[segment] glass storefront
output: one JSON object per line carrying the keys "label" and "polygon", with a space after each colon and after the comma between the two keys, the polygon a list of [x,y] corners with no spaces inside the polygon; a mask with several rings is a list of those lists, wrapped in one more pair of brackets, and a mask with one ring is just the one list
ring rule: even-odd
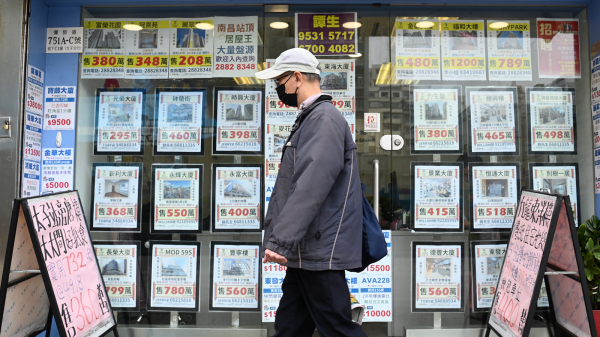
{"label": "glass storefront", "polygon": [[[86,45],[79,65],[74,184],[81,198],[118,323],[126,336],[136,329],[176,326],[195,329],[195,335],[221,328],[224,336],[247,328],[247,336],[266,328],[271,336],[283,272],[279,267],[259,263],[255,255],[262,238],[260,229],[277,172],[281,144],[293,123],[295,110],[280,103],[271,84],[248,75],[266,68],[282,52],[297,45],[315,52],[323,67],[321,90],[334,93],[334,101],[350,124],[356,140],[361,182],[367,185],[365,195],[378,201],[381,228],[389,235],[390,256],[362,275],[348,274],[349,288],[366,309],[362,327],[369,336],[437,335],[436,330],[427,331],[440,316],[442,329],[484,329],[521,189],[543,189],[570,196],[577,224],[595,214],[589,74],[587,12],[582,7],[452,6],[371,6],[291,5],[282,12],[271,6],[228,6],[84,7],[81,15]],[[544,328],[549,319],[547,298],[540,297],[534,327]],[[118,23],[133,23],[141,29],[133,39]],[[114,79],[98,72],[124,69],[124,74]],[[237,318],[239,330],[227,330]]]}

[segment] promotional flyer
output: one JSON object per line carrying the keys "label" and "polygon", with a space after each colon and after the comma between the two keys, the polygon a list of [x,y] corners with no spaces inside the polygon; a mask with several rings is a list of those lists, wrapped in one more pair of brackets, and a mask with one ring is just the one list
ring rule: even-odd
{"label": "promotional flyer", "polygon": [[395,77],[396,80],[435,80],[439,81],[441,78],[440,63],[440,44],[439,23],[437,21],[424,21],[404,19],[396,19],[395,26],[395,54],[396,58]]}
{"label": "promotional flyer", "polygon": [[462,118],[459,108],[459,90],[454,88],[442,89],[428,89],[415,86],[413,89],[413,146],[410,153],[416,154],[422,152],[440,153],[443,152],[462,152],[461,143],[460,139],[462,130],[461,125]]}
{"label": "promotional flyer", "polygon": [[157,89],[157,99],[155,108],[156,114],[155,118],[154,155],[160,154],[171,155],[175,154],[182,155],[200,155],[204,154],[202,131],[206,105],[206,89],[175,90],[163,89]]}
{"label": "promotional flyer", "polygon": [[125,78],[125,59],[126,55],[125,48],[125,38],[126,30],[124,29],[127,19],[103,19],[92,18],[88,19],[84,19],[84,48],[82,56],[81,78]]}
{"label": "promotional flyer", "polygon": [[110,300],[112,308],[116,310],[131,309],[139,309],[139,272],[138,268],[140,260],[140,243],[116,243],[102,242],[94,244],[94,248],[102,276],[107,289],[108,296]]}
{"label": "promotional flyer", "polygon": [[163,79],[168,78],[169,74],[168,70],[169,66],[169,35],[170,31],[169,26],[171,22],[167,19],[134,19],[128,21],[128,25],[133,25],[138,26],[142,30],[126,30],[125,38],[126,52],[126,61],[125,78]]}
{"label": "promotional flyer", "polygon": [[489,78],[490,81],[531,81],[532,77],[530,27],[530,21],[503,21],[487,20],[487,35]]}
{"label": "promotional flyer", "polygon": [[529,116],[530,153],[545,153],[549,154],[564,153],[572,153],[576,152],[575,117],[573,98],[574,91],[563,91],[557,88],[545,88],[545,90],[540,90],[536,88],[528,88]]}
{"label": "promotional flyer", "polygon": [[484,20],[441,20],[441,34],[442,64],[443,80],[478,81],[486,81],[485,29]]}
{"label": "promotional flyer", "polygon": [[213,36],[214,28],[213,17],[208,18],[185,18],[171,19],[170,24],[170,51],[169,78],[209,78],[213,77]]}
{"label": "promotional flyer", "polygon": [[241,90],[235,91],[223,90],[215,89],[215,118],[213,146],[213,154],[261,154],[262,150],[262,103],[263,91],[257,91]]}
{"label": "promotional flyer", "polygon": [[497,231],[509,231],[512,227],[518,201],[518,195],[520,192],[520,167],[518,163],[512,164],[474,164],[470,166],[471,172],[472,218],[471,226],[472,231],[484,231],[488,230]]}

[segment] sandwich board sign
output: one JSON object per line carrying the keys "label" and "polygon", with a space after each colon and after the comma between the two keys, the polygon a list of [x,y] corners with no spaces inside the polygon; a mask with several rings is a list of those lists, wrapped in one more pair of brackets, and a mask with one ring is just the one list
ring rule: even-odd
{"label": "sandwich board sign", "polygon": [[51,316],[55,318],[60,337],[100,337],[112,331],[118,337],[118,333],[104,282],[97,261],[77,190],[23,199],[15,199],[13,206],[9,236],[0,292],[0,304],[3,314],[0,318],[0,337],[9,336],[21,336],[25,337],[44,330],[50,331]]}
{"label": "sandwich board sign", "polygon": [[589,294],[569,197],[528,190],[524,190],[521,195],[515,217],[511,234],[487,324],[486,337],[493,331],[500,336],[525,337],[529,335],[542,282],[546,283],[550,308],[550,314],[556,328],[572,336],[597,337]]}

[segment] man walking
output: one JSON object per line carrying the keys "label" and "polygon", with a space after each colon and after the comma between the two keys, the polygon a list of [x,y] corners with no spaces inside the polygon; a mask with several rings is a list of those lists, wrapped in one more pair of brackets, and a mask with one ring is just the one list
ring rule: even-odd
{"label": "man walking", "polygon": [[274,262],[288,266],[282,286],[283,294],[277,311],[274,337],[299,336],[312,336],[316,326],[321,336],[366,336],[359,325],[351,320],[351,311],[348,288],[345,277],[345,270],[360,267],[362,255],[362,198],[356,154],[356,146],[347,122],[332,103],[332,97],[320,92],[320,71],[317,59],[307,50],[296,48],[283,52],[272,67],[255,74],[258,79],[274,79],[279,99],[288,106],[299,107],[298,115],[283,150],[281,163],[274,189],[271,196],[264,226],[264,262]]}

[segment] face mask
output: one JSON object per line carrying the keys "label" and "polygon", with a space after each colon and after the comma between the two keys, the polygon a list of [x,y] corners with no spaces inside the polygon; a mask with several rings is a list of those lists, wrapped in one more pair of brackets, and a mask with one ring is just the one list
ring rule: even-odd
{"label": "face mask", "polygon": [[298,107],[297,98],[297,92],[298,88],[297,87],[295,92],[291,94],[290,93],[286,93],[285,86],[285,85],[293,75],[284,83],[283,83],[276,87],[276,91],[280,100],[286,105],[294,107]]}

